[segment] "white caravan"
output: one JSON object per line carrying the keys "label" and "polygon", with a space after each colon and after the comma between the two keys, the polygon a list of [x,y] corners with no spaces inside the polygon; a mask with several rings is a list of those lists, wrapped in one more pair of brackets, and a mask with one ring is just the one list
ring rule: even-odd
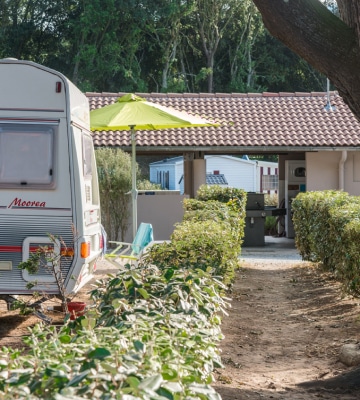
{"label": "white caravan", "polygon": [[[32,62],[13,59],[0,59],[0,298],[11,304],[14,295],[27,295],[35,291],[56,296],[60,294],[54,275],[45,265],[35,275],[18,268],[19,263],[28,259],[29,254],[41,246],[52,246],[57,251],[65,253],[60,266],[66,293],[73,294],[91,278],[103,246],[99,193],[95,158],[92,139],[90,134],[89,107],[86,96],[79,90],[61,73]],[[48,234],[58,237],[58,245],[54,246]],[[27,288],[29,282],[37,282],[31,290]]]}

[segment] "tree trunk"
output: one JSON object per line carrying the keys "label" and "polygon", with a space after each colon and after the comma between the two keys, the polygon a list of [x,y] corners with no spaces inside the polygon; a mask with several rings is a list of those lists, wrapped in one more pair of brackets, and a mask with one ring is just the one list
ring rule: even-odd
{"label": "tree trunk", "polygon": [[[360,50],[355,29],[358,29],[359,17],[359,7],[356,0],[338,0],[340,11],[345,15],[344,22],[333,14],[318,0],[253,0],[262,15],[264,24],[271,34],[304,59],[316,69],[327,76],[336,87],[340,94],[360,121]],[[357,12],[356,16],[350,15],[353,11]],[[351,22],[351,26],[346,24]]]}
{"label": "tree trunk", "polygon": [[358,45],[360,42],[360,5],[357,0],[354,1],[345,0],[341,1],[338,1],[338,6],[341,18],[349,27],[354,28],[357,39]]}

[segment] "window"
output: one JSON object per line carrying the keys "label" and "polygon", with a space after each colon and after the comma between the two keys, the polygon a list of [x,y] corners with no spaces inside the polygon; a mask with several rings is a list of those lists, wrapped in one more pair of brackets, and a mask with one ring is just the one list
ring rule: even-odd
{"label": "window", "polygon": [[54,148],[54,136],[58,126],[46,124],[9,124],[2,123],[0,126],[0,186],[5,187],[13,187],[19,185],[24,187],[49,186],[53,185]]}
{"label": "window", "polygon": [[294,173],[295,177],[306,177],[306,169],[303,167],[296,167]]}
{"label": "window", "polygon": [[84,177],[86,177],[91,178],[92,174],[93,154],[93,145],[92,138],[89,136],[84,134],[83,137],[83,169]]}
{"label": "window", "polygon": [[169,181],[170,175],[169,171],[157,171],[157,183],[161,184],[161,188],[164,189],[169,189]]}
{"label": "window", "polygon": [[278,190],[278,175],[262,175],[262,190],[265,191],[269,191]]}

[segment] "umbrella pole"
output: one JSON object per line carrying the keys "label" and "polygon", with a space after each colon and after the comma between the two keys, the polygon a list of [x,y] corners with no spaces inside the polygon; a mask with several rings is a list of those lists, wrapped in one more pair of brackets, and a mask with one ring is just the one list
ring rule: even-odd
{"label": "umbrella pole", "polygon": [[132,214],[133,234],[133,241],[135,237],[137,229],[137,199],[136,178],[136,145],[135,126],[130,126],[131,130],[131,134],[132,154],[132,168],[131,166],[132,172]]}

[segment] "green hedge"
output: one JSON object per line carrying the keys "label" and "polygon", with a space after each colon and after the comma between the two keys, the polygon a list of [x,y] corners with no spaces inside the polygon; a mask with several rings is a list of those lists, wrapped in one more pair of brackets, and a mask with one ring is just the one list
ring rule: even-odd
{"label": "green hedge", "polygon": [[243,190],[228,188],[224,188],[216,185],[212,186],[202,186],[199,190],[196,199],[189,199],[184,201],[184,207],[185,211],[183,221],[176,226],[169,243],[163,243],[153,246],[146,257],[146,261],[161,267],[167,266],[193,268],[199,268],[205,271],[210,269],[215,276],[219,275],[226,285],[231,285],[235,275],[235,271],[239,265],[238,260],[244,235],[246,194]]}
{"label": "green hedge", "polygon": [[212,200],[227,204],[235,202],[237,203],[236,208],[239,213],[239,218],[245,218],[245,211],[246,207],[247,193],[243,189],[239,189],[228,187],[222,187],[218,185],[202,185],[197,192],[196,199],[198,200],[207,202]]}
{"label": "green hedge", "polygon": [[212,188],[210,193],[203,187],[200,198],[208,197],[208,201],[194,200],[185,203],[185,218],[176,227],[169,243],[154,245],[138,267],[128,266],[115,276],[111,275],[107,279],[98,281],[91,295],[94,305],[85,315],[74,321],[66,321],[64,326],[56,327],[45,326],[41,323],[35,326],[24,341],[29,347],[24,351],[3,347],[0,352],[0,399],[54,399],[58,400],[73,399],[168,400],[220,400],[221,398],[211,386],[213,369],[222,365],[218,343],[222,338],[220,312],[226,313],[228,305],[225,293],[237,265],[243,234],[246,196],[240,191],[234,192]]}
{"label": "green hedge", "polygon": [[336,191],[322,191],[318,192],[311,192],[299,193],[297,197],[292,201],[293,222],[296,235],[295,237],[296,245],[305,260],[317,262],[321,261],[326,267],[330,269],[334,267],[332,264],[333,254],[335,250],[331,242],[330,229],[331,211],[336,208],[348,203],[349,197],[347,193]]}
{"label": "green hedge", "polygon": [[335,276],[343,282],[346,291],[356,295],[360,295],[360,210],[360,199],[357,197],[349,196],[350,203],[336,209],[332,210],[331,215],[330,234],[332,238],[332,243],[334,247],[333,260]]}
{"label": "green hedge", "polygon": [[295,198],[292,204],[294,226],[296,235],[295,239],[296,245],[304,260],[320,262],[329,270],[343,283],[345,291],[358,295],[360,294],[360,248],[359,244],[360,234],[360,199],[356,196],[349,196],[348,193],[338,191],[302,192]]}

